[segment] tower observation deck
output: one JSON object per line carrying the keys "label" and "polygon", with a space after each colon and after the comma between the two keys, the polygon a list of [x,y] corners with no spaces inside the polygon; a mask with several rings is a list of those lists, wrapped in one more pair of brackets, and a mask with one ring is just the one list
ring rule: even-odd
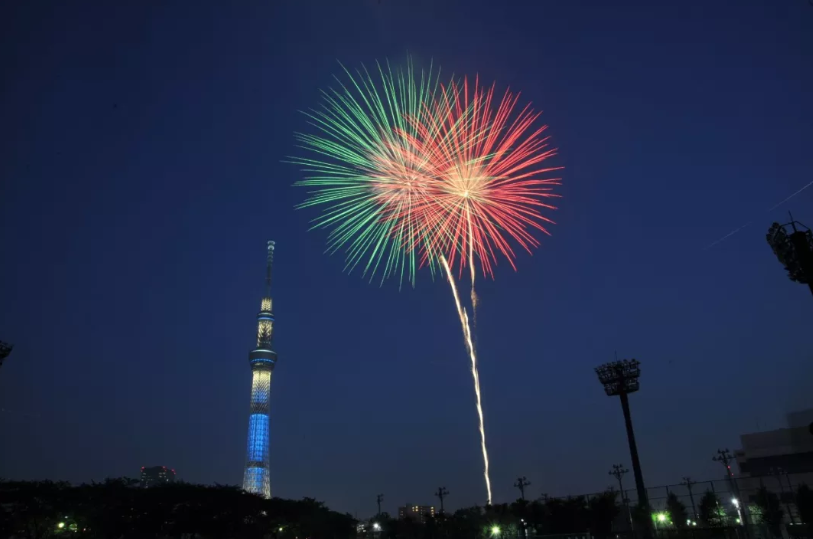
{"label": "tower observation deck", "polygon": [[269,445],[269,404],[271,379],[277,358],[277,354],[273,349],[274,316],[272,312],[271,281],[275,242],[268,240],[267,250],[266,290],[257,319],[257,339],[256,348],[249,353],[249,362],[252,372],[252,380],[247,447],[247,454],[243,484],[244,490],[270,498],[270,485],[269,468],[270,464]]}

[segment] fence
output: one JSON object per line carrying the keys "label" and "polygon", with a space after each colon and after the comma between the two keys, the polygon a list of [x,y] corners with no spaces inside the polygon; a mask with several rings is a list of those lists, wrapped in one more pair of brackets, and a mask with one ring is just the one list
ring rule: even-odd
{"label": "fence", "polygon": [[[748,507],[754,505],[756,494],[763,485],[767,490],[776,494],[783,506],[785,524],[800,526],[801,522],[795,502],[795,493],[800,485],[805,484],[813,488],[813,472],[808,473],[783,474],[747,477],[732,477],[728,479],[711,480],[692,482],[691,487],[684,484],[667,485],[647,488],[647,494],[652,512],[666,511],[666,500],[672,492],[685,506],[690,519],[697,520],[700,500],[708,490],[717,496],[727,513],[734,514],[745,512],[744,518],[749,519]],[[625,484],[622,500],[626,499],[629,506],[634,507],[638,502],[637,492],[632,484]],[[601,493],[590,493],[582,496],[588,499]]]}

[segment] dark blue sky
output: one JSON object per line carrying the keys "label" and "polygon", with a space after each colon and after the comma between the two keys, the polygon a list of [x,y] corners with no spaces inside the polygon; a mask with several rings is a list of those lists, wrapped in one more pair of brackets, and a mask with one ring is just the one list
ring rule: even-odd
{"label": "dark blue sky", "polygon": [[[739,433],[780,426],[785,412],[811,405],[810,293],[787,279],[764,241],[765,229],[788,210],[813,227],[813,187],[771,214],[765,210],[813,178],[813,9],[803,0],[647,2],[559,1],[304,0],[276,2],[5,2],[0,10],[2,74],[0,169],[0,337],[17,345],[0,373],[0,477],[86,480],[137,474],[141,465],[171,465],[185,480],[236,484],[242,481],[250,380],[247,353],[254,343],[254,319],[262,292],[266,239],[277,240],[275,299],[279,361],[272,387],[272,492],[283,497],[313,496],[340,510],[371,514],[380,491],[390,512],[401,502],[433,503],[432,490],[446,484],[453,507],[484,501],[473,391],[459,324],[447,286],[422,274],[416,290],[377,286],[342,272],[343,258],[323,256],[324,232],[306,232],[312,213],[292,209],[305,194],[291,186],[299,171],[281,161],[294,151],[293,132],[306,126],[298,110],[312,106],[342,61],[350,66],[412,54],[421,66],[433,59],[448,73],[474,74],[514,88],[543,110],[565,169],[558,223],[533,256],[521,255],[517,274],[502,263],[493,282],[481,281],[478,338],[495,501],[515,499],[514,477],[527,475],[532,496],[603,490],[611,463],[629,461],[619,403],[605,397],[592,368],[618,354],[643,361],[642,391],[631,398],[645,476],[650,485],[720,476],[710,459],[717,447],[736,447]],[[702,248],[748,220],[754,223],[707,252]]]}

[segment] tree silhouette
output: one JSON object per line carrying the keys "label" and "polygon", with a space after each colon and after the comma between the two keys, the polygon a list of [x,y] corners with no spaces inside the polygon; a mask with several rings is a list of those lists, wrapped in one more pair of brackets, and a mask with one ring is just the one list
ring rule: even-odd
{"label": "tree silhouette", "polygon": [[594,496],[590,499],[587,505],[589,518],[589,523],[591,535],[598,538],[609,537],[612,533],[612,528],[613,522],[620,512],[620,508],[616,502],[616,492],[609,490],[599,495]]}
{"label": "tree silhouette", "polygon": [[687,526],[688,514],[686,507],[677,497],[674,492],[669,492],[666,503],[666,507],[672,522],[677,528],[684,528]]}
{"label": "tree silhouette", "polygon": [[725,524],[725,515],[721,508],[719,499],[715,493],[710,490],[706,490],[699,503],[698,508],[698,518],[702,525],[708,527],[717,527]]}
{"label": "tree silhouette", "polygon": [[795,500],[798,512],[803,523],[809,526],[813,526],[813,491],[806,484],[802,484],[798,488],[795,494]]}
{"label": "tree silhouette", "polygon": [[781,528],[784,512],[781,506],[780,500],[776,494],[770,491],[763,485],[757,492],[755,499],[756,506],[761,510],[763,521],[774,536],[779,536],[781,533]]}
{"label": "tree silhouette", "polygon": [[588,531],[587,508],[585,498],[581,496],[562,499],[552,499],[547,502],[550,525],[550,533],[561,534]]}
{"label": "tree silhouette", "polygon": [[328,510],[322,502],[311,499],[299,501],[275,498],[267,500],[236,487],[219,485],[209,486],[180,483],[163,485],[146,489],[139,487],[137,481],[126,479],[109,479],[104,482],[71,486],[66,483],[44,482],[18,482],[0,481],[0,537],[14,536],[29,539],[47,539],[63,535],[68,531],[82,539],[127,539],[191,537],[202,539],[260,539],[266,537],[281,539],[301,537],[348,539],[354,535],[354,518]]}

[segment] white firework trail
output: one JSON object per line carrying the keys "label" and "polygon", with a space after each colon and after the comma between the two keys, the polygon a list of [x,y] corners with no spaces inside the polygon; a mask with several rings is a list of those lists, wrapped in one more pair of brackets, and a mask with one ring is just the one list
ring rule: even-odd
{"label": "white firework trail", "polygon": [[481,439],[481,446],[484,463],[484,476],[487,492],[487,504],[490,505],[492,501],[490,477],[489,474],[489,463],[484,425],[484,418],[482,406],[479,378],[476,355],[467,313],[464,307],[462,307],[452,273],[445,257],[441,255],[440,259],[445,270],[452,290],[462,327],[464,337],[471,361],[472,375],[473,376],[476,399],[476,404],[479,420],[479,428]]}

